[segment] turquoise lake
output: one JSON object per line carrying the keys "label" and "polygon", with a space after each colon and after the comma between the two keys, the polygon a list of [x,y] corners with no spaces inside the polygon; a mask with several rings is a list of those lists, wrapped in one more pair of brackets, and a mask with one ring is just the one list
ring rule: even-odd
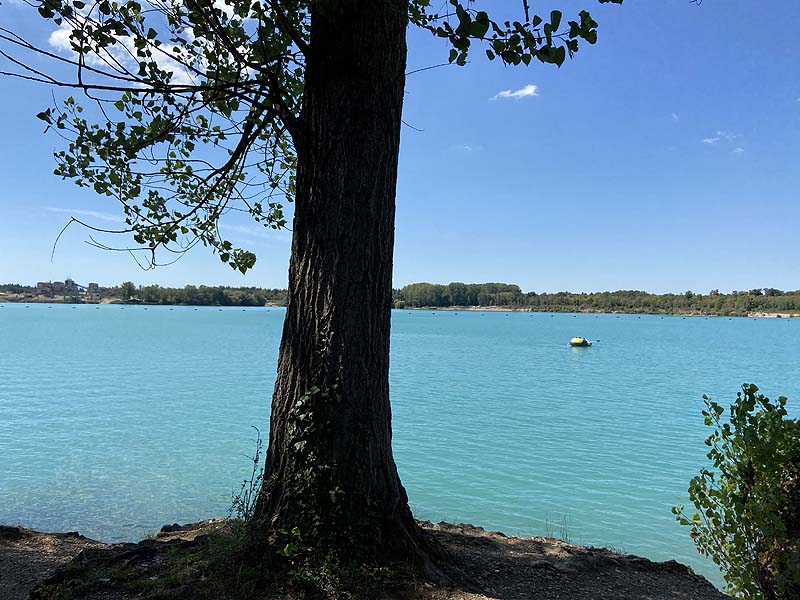
{"label": "turquoise lake", "polygon": [[[704,462],[707,429],[702,423],[703,393],[729,404],[742,382],[756,382],[768,396],[787,395],[794,415],[800,395],[800,320],[477,312],[394,311],[393,318],[391,381],[396,462],[417,518],[466,522],[511,534],[568,536],[572,542],[606,546],[658,560],[676,558],[720,584],[713,565],[697,555],[686,531],[675,523],[669,507],[685,501],[688,482]],[[232,493],[249,473],[256,426],[266,433],[283,309],[0,304],[0,523],[18,523],[46,531],[74,530],[105,541],[132,540],[157,531],[164,524],[227,515]],[[572,335],[598,340],[592,348],[569,348]]]}

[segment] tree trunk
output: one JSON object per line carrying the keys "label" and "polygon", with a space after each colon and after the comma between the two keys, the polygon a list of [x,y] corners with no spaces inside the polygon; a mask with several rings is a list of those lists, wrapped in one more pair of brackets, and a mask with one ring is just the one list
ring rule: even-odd
{"label": "tree trunk", "polygon": [[255,522],[260,534],[298,529],[302,540],[323,552],[347,549],[348,556],[366,559],[424,559],[420,534],[413,519],[392,456],[388,372],[396,181],[404,84],[408,0],[339,0],[319,4],[312,17],[298,155],[297,190],[287,310],[280,351],[263,490],[257,506]]}

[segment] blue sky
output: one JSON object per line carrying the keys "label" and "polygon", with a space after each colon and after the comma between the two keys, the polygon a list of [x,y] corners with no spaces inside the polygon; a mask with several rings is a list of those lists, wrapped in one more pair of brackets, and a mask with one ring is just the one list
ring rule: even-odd
{"label": "blue sky", "polygon": [[[687,0],[627,1],[620,7],[573,0],[560,3],[567,17],[588,6],[600,24],[600,39],[559,69],[534,63],[529,68],[490,63],[477,51],[467,67],[445,67],[413,74],[408,79],[404,119],[412,127],[404,127],[400,163],[395,261],[395,286],[417,281],[506,281],[534,291],[640,289],[656,292],[764,287],[800,289],[800,67],[800,38],[791,33],[800,21],[798,0],[707,0],[699,7]],[[125,254],[98,251],[84,243],[88,234],[75,227],[64,234],[51,261],[53,241],[72,213],[99,225],[114,226],[121,216],[115,203],[54,177],[52,151],[60,147],[57,136],[44,134],[35,114],[51,103],[51,89],[0,77],[0,117],[3,135],[0,174],[0,282],[71,278],[111,285],[125,280],[166,285],[194,283],[285,287],[289,252],[289,233],[260,232],[243,219],[228,223],[228,232],[259,255],[255,269],[243,277],[200,248],[172,267],[144,272]],[[0,23],[45,43],[52,29],[29,8],[5,3],[0,8]],[[409,71],[446,61],[445,43],[419,31],[410,31]],[[533,2],[543,11],[552,5]]]}

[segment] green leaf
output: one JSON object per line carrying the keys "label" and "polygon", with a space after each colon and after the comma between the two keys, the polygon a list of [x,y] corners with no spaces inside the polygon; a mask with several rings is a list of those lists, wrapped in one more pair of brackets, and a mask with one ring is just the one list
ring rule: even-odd
{"label": "green leaf", "polygon": [[481,11],[477,13],[476,17],[472,22],[470,28],[470,34],[476,38],[483,38],[489,30],[490,24],[490,20],[486,12]]}
{"label": "green leaf", "polygon": [[470,36],[477,38],[483,38],[487,32],[489,28],[489,21],[483,22],[475,20],[470,24]]}
{"label": "green leaf", "polygon": [[559,29],[562,17],[562,12],[554,9],[551,13],[551,17],[550,21],[553,31],[557,31]]}
{"label": "green leaf", "polygon": [[553,62],[560,67],[564,62],[566,58],[566,50],[564,46],[560,46],[554,49]]}

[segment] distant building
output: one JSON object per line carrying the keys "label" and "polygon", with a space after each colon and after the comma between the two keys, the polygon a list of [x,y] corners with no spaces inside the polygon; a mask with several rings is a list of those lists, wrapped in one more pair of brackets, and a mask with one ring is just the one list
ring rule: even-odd
{"label": "distant building", "polygon": [[44,291],[49,291],[51,288],[51,284],[48,282],[37,282],[36,286],[37,290]]}
{"label": "distant building", "polygon": [[91,302],[99,302],[101,299],[101,295],[99,291],[89,291],[91,292],[87,292],[87,300]]}
{"label": "distant building", "polygon": [[89,283],[87,288],[87,292],[90,293],[94,293],[99,292],[99,285],[96,283]]}
{"label": "distant building", "polygon": [[72,279],[68,278],[69,279],[66,279],[63,285],[63,290],[67,292],[76,292],[78,291],[78,287],[77,285]]}
{"label": "distant building", "polygon": [[56,281],[55,281],[50,284],[51,285],[51,289],[55,292],[63,292],[65,288],[65,286],[64,282]]}

